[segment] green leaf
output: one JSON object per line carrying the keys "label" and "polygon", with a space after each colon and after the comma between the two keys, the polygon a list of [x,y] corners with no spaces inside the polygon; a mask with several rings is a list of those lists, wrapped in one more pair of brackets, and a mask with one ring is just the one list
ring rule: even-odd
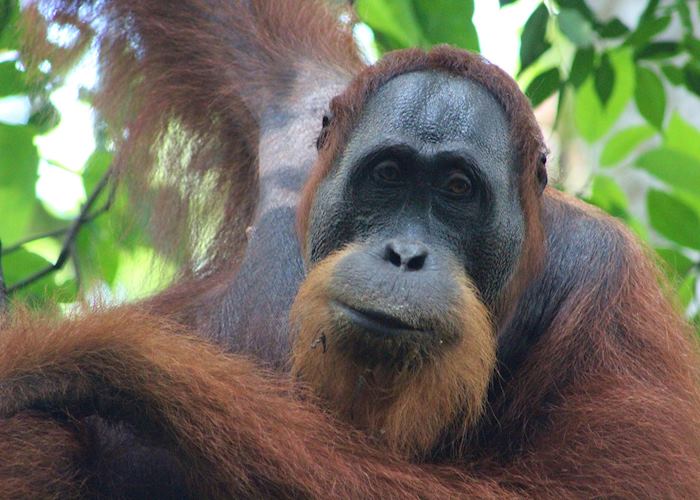
{"label": "green leaf", "polygon": [[15,0],[0,0],[0,52],[4,49],[17,49],[17,40],[15,27],[19,18],[19,2]]}
{"label": "green leaf", "polygon": [[700,198],[697,193],[685,190],[677,190],[672,193],[679,199],[690,207],[700,216]]}
{"label": "green leaf", "polygon": [[663,59],[672,57],[679,54],[681,52],[682,48],[681,44],[677,42],[671,42],[665,41],[663,42],[656,42],[645,45],[635,51],[635,59]]}
{"label": "green leaf", "polygon": [[629,49],[618,49],[610,53],[610,60],[615,70],[615,85],[607,106],[603,107],[597,95],[594,85],[593,78],[588,78],[580,87],[575,94],[574,109],[574,119],[577,129],[585,140],[593,142],[599,139],[611,128],[627,105],[634,92],[634,66]]}
{"label": "green leaf", "polygon": [[651,226],[662,235],[674,242],[687,247],[700,250],[700,220],[697,213],[686,204],[670,194],[656,190],[649,190],[647,197],[647,207]]}
{"label": "green leaf", "polygon": [[595,26],[596,31],[604,38],[617,38],[625,35],[629,33],[629,28],[618,19],[615,18],[605,24],[599,24]]}
{"label": "green leaf", "polygon": [[111,285],[116,275],[119,263],[120,245],[115,244],[113,229],[107,218],[106,214],[83,226],[76,240],[76,250],[83,278],[88,287],[101,280]]}
{"label": "green leaf", "polygon": [[586,47],[578,50],[577,51],[573,61],[569,77],[569,82],[577,89],[585,80],[593,69],[595,51],[592,47]]}
{"label": "green leaf", "polygon": [[12,4],[16,3],[15,0],[0,0],[0,32],[2,32],[5,28],[9,26],[10,17]]}
{"label": "green leaf", "polygon": [[660,0],[649,0],[640,18],[643,21],[648,21],[653,19],[659,4]]}
{"label": "green leaf", "polygon": [[97,185],[107,171],[113,159],[113,154],[101,149],[96,149],[87,160],[85,166],[82,176],[84,188],[88,196],[94,191]]}
{"label": "green leaf", "polygon": [[672,17],[669,15],[659,18],[653,18],[643,19],[636,30],[631,34],[625,42],[625,45],[630,46],[640,47],[644,45],[656,35],[664,31],[670,24]]}
{"label": "green leaf", "polygon": [[688,191],[696,194],[700,193],[700,160],[681,152],[676,151],[662,147],[646,152],[637,159],[636,166],[645,170],[657,178],[678,189]]}
{"label": "green leaf", "polygon": [[696,94],[700,96],[700,62],[690,60],[683,69],[683,73],[684,75],[687,88]]}
{"label": "green leaf", "polygon": [[0,97],[3,97],[11,95],[22,94],[26,92],[26,88],[24,80],[24,74],[17,69],[15,61],[8,61],[0,63]]}
{"label": "green leaf", "polygon": [[416,18],[422,29],[424,38],[431,44],[447,43],[461,48],[475,51],[479,50],[478,36],[475,28],[471,20],[474,12],[473,0],[414,0]]}
{"label": "green leaf", "polygon": [[593,177],[591,196],[587,201],[597,206],[611,215],[623,218],[627,217],[628,201],[624,192],[616,182],[608,176],[601,175],[597,175]]}
{"label": "green leaf", "polygon": [[124,289],[130,299],[144,298],[159,290],[176,274],[176,270],[173,266],[161,265],[158,268],[158,272],[144,276],[143,270],[152,268],[155,256],[156,256],[152,247],[137,246],[128,252],[122,252],[120,256],[120,261],[115,282],[120,283],[120,289]]}
{"label": "green leaf", "polygon": [[628,128],[619,132],[610,139],[606,144],[601,154],[600,160],[601,166],[607,167],[617,164],[626,158],[637,146],[655,135],[655,129],[647,125],[641,125]]}
{"label": "green leaf", "polygon": [[499,3],[500,7],[503,7],[510,4],[514,3],[517,0],[499,0]]}
{"label": "green leaf", "polygon": [[552,68],[538,75],[528,86],[525,93],[529,98],[533,107],[535,107],[557,91],[561,83],[560,76],[558,68]]}
{"label": "green leaf", "polygon": [[700,130],[687,122],[675,111],[671,116],[665,134],[665,146],[676,151],[682,152],[700,160]]}
{"label": "green leaf", "polygon": [[416,46],[428,48],[436,44],[447,43],[466,49],[479,50],[478,36],[471,20],[474,9],[472,0],[359,0],[354,4],[359,17],[374,30],[377,41],[384,49],[396,49]]}
{"label": "green leaf", "polygon": [[603,53],[601,59],[600,63],[594,74],[594,81],[597,94],[600,100],[604,107],[610,98],[615,82],[615,73],[612,65],[610,61],[608,53]]}
{"label": "green leaf", "polygon": [[[42,257],[23,248],[1,258],[7,286],[10,287],[29,277],[33,274],[51,265],[52,264]],[[54,297],[57,291],[57,287],[53,278],[54,274],[50,274],[45,277],[19,290],[18,295],[23,301],[28,302],[31,306],[36,306]]]}
{"label": "green leaf", "polygon": [[683,307],[687,307],[692,300],[695,294],[697,277],[692,274],[688,274],[685,278],[679,287],[678,292],[679,298]]}
{"label": "green leaf", "polygon": [[687,0],[676,0],[675,5],[680,17],[682,23],[684,28],[687,33],[693,33],[693,26],[690,12],[689,8],[687,4]]}
{"label": "green leaf", "polygon": [[693,266],[693,261],[677,250],[670,248],[655,248],[656,251],[666,265],[668,269],[673,272],[675,278],[682,278]]}
{"label": "green leaf", "polygon": [[538,59],[551,45],[546,39],[546,31],[549,14],[544,2],[535,9],[525,24],[521,38],[520,59],[521,64],[520,73],[523,71]]}
{"label": "green leaf", "polygon": [[647,121],[661,131],[665,112],[666,98],[662,82],[656,74],[650,70],[639,65],[636,69],[636,76],[635,99],[637,107],[641,114]]}
{"label": "green leaf", "polygon": [[378,40],[382,40],[382,35],[391,49],[418,46],[426,47],[427,43],[424,37],[420,26],[416,18],[411,0],[357,0],[355,6],[358,16],[374,30]]}
{"label": "green leaf", "polygon": [[685,83],[685,77],[682,69],[672,65],[663,65],[661,69],[663,73],[669,81],[671,83],[676,86],[681,85]]}
{"label": "green leaf", "polygon": [[693,58],[700,59],[700,40],[695,39],[692,35],[687,35],[684,39],[684,43],[685,47]]}
{"label": "green leaf", "polygon": [[37,178],[38,160],[38,154],[33,142],[34,134],[34,128],[27,126],[15,126],[0,123],[0,239],[6,245],[11,244],[26,234],[36,202],[35,193],[35,186]]}
{"label": "green leaf", "polygon": [[620,219],[637,234],[640,239],[644,240],[648,240],[648,236],[646,228],[642,223],[630,215],[628,207],[629,205],[626,194],[614,180],[607,176],[603,175],[594,175],[592,182],[592,186],[591,195],[586,201],[600,208],[609,214]]}
{"label": "green leaf", "polygon": [[595,21],[595,16],[591,9],[585,4],[587,3],[580,0],[557,0],[558,5],[562,9],[568,9],[577,10],[583,17],[585,19],[592,23],[596,22]]}
{"label": "green leaf", "polygon": [[562,9],[557,17],[559,28],[564,35],[576,45],[580,47],[590,46],[593,40],[593,28],[586,18],[578,10],[572,9]]}

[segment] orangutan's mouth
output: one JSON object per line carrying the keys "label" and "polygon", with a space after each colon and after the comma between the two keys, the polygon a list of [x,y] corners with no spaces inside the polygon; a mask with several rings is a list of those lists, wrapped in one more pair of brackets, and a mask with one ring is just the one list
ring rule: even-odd
{"label": "orangutan's mouth", "polygon": [[404,334],[411,334],[422,333],[423,331],[407,323],[396,317],[380,311],[365,309],[359,309],[334,300],[333,304],[350,322],[370,332],[384,336],[396,336]]}

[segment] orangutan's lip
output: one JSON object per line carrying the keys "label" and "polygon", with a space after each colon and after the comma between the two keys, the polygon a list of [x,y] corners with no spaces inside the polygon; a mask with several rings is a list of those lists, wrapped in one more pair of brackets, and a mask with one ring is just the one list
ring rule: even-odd
{"label": "orangutan's lip", "polygon": [[395,317],[379,311],[363,309],[358,309],[341,302],[333,301],[336,308],[348,318],[351,322],[364,329],[377,334],[388,336],[394,336],[409,333],[422,333],[423,331],[412,326]]}

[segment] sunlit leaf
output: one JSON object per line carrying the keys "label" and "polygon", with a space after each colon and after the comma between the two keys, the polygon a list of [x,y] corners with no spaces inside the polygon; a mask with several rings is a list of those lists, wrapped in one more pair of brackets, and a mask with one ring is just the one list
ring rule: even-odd
{"label": "sunlit leaf", "polygon": [[676,111],[670,117],[667,128],[665,132],[665,146],[676,151],[682,152],[700,160],[700,130],[684,120]]}
{"label": "sunlit leaf", "polygon": [[91,155],[88,159],[82,175],[83,183],[85,191],[89,196],[94,190],[107,171],[112,161],[113,155],[105,150],[97,149]]}
{"label": "sunlit leaf", "polygon": [[414,6],[418,22],[421,26],[424,38],[431,44],[447,43],[465,49],[479,51],[478,35],[471,20],[474,12],[473,0],[414,0]]}
{"label": "sunlit leaf", "polygon": [[127,253],[123,252],[120,256],[120,262],[115,281],[127,292],[129,299],[136,299],[145,297],[157,291],[172,278],[175,273],[175,268],[166,264],[161,264],[156,267],[154,263],[156,255],[151,247],[137,246]]}
{"label": "sunlit leaf", "polygon": [[656,190],[650,190],[647,195],[647,204],[650,223],[654,229],[667,238],[681,245],[695,249],[700,250],[700,219],[695,211],[676,197],[664,192]]}
{"label": "sunlit leaf", "polygon": [[621,217],[625,216],[628,206],[628,201],[624,192],[614,180],[607,176],[601,175],[596,175],[593,179],[592,190],[591,195],[588,201],[609,213],[616,216]]}
{"label": "sunlit leaf", "polygon": [[640,144],[655,135],[656,131],[651,127],[647,125],[641,125],[628,128],[619,132],[610,139],[606,144],[601,154],[600,162],[601,166],[612,166],[622,161]]}
{"label": "sunlit leaf", "polygon": [[687,191],[689,190],[677,190],[672,193],[680,200],[690,207],[700,216],[700,196],[698,196],[698,193]]}
{"label": "sunlit leaf", "polygon": [[435,44],[448,43],[465,49],[479,50],[478,36],[471,20],[473,13],[473,0],[358,0],[355,4],[356,10],[360,18],[374,30],[376,39],[384,49],[392,49],[416,46],[427,48]]}
{"label": "sunlit leaf", "polygon": [[665,148],[659,148],[647,152],[641,156],[636,160],[636,166],[645,170],[666,183],[678,189],[700,194],[700,160],[681,152],[676,151]]}
{"label": "sunlit leaf", "polygon": [[643,240],[648,240],[647,228],[629,213],[629,203],[625,193],[615,180],[605,175],[595,175],[592,180],[592,188],[590,197],[585,200],[596,206],[597,206],[611,215],[620,219],[635,232],[638,237]]}
{"label": "sunlit leaf", "polygon": [[635,100],[641,115],[651,124],[657,128],[661,129],[665,112],[666,98],[662,82],[654,72],[644,67],[637,66],[636,73]]}
{"label": "sunlit leaf", "polygon": [[610,53],[610,60],[616,75],[614,88],[608,102],[607,106],[603,107],[594,87],[593,78],[589,78],[580,86],[575,95],[574,108],[574,118],[576,126],[583,138],[590,142],[598,140],[611,128],[627,105],[634,92],[634,67],[631,57],[631,51],[624,49],[615,51]]}
{"label": "sunlit leaf", "polygon": [[88,223],[82,227],[77,239],[76,249],[84,285],[89,288],[96,282],[103,281],[109,284],[113,284],[117,271],[121,246],[116,244],[114,230],[108,222],[107,215],[102,216]]}
{"label": "sunlit leaf", "polygon": [[392,45],[388,48],[401,48],[415,46],[425,46],[427,43],[423,36],[420,26],[415,16],[411,0],[357,0],[354,5],[358,16],[375,31],[375,36],[379,39],[382,35],[387,38]]}
{"label": "sunlit leaf", "polygon": [[15,61],[8,61],[0,63],[0,97],[25,93],[26,89],[23,73],[17,69]]}
{"label": "sunlit leaf", "polygon": [[546,30],[549,17],[548,11],[544,3],[541,3],[531,15],[525,24],[521,38],[520,58],[521,66],[521,72],[537,60],[551,45],[546,39]]}
{"label": "sunlit leaf", "polygon": [[690,303],[694,297],[697,284],[697,277],[692,274],[688,274],[681,284],[678,289],[678,295],[682,306],[687,307]]}

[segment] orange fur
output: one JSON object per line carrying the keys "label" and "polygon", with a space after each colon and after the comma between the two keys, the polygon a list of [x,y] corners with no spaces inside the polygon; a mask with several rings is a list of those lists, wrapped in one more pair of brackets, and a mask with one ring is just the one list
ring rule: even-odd
{"label": "orange fur", "polygon": [[74,498],[83,497],[89,493],[84,483],[85,478],[81,473],[80,467],[85,451],[74,429],[69,425],[62,425],[49,419],[39,412],[25,412],[0,420],[0,441],[2,448],[0,455],[0,486],[3,498],[13,499],[32,498]]}
{"label": "orange fur", "polygon": [[[158,226],[157,248],[183,257],[186,281],[148,302],[148,309],[201,326],[206,336],[249,337],[234,346],[248,355],[231,355],[192,335],[189,329],[133,306],[56,321],[18,315],[0,327],[0,495],[8,498],[100,496],[110,463],[86,428],[93,417],[169,454],[181,470],[191,497],[380,498],[700,498],[700,361],[691,330],[670,302],[648,254],[618,222],[549,189],[540,197],[534,173],[544,145],[529,104],[512,79],[477,56],[443,46],[429,53],[415,50],[394,53],[377,65],[363,71],[349,32],[319,0],[181,0],[176,7],[168,0],[42,0],[47,16],[86,31],[84,16],[107,28],[97,35],[106,72],[97,103],[113,129],[118,150],[117,167],[143,201],[155,201]],[[235,274],[248,249],[242,229],[267,215],[260,202],[279,180],[283,188],[306,177],[317,156],[313,144],[326,103],[357,73],[361,74],[331,105],[332,120],[298,210],[301,242],[317,186],[342,150],[367,97],[393,75],[412,70],[444,70],[472,79],[491,91],[506,111],[521,170],[520,197],[529,235],[504,302],[492,315],[495,332],[466,282],[451,321],[460,341],[426,359],[419,357],[395,372],[366,374],[332,347],[339,332],[322,330],[333,324],[324,292],[332,260],[314,269],[298,297],[295,312],[300,328],[294,371],[330,400],[322,401],[281,373],[269,373],[254,359],[279,347],[279,332],[263,330],[282,314],[257,287],[262,282],[277,286],[284,273],[266,275],[272,262],[292,266],[281,250],[296,248],[272,230],[265,261],[252,251],[249,277]],[[40,62],[50,48],[58,64],[88,45],[81,39],[73,53],[45,45],[42,17],[32,23]],[[247,307],[261,311],[264,322],[242,330],[230,327],[226,316]],[[245,284],[232,302],[225,293],[231,281]],[[332,416],[330,411],[368,430],[371,437]],[[439,439],[438,450],[430,450],[443,426],[458,426]],[[269,357],[283,366],[285,346]],[[316,341],[323,332],[328,339],[328,353]],[[130,457],[131,443],[125,442],[116,450]],[[498,342],[498,366],[493,365],[494,342]],[[355,391],[360,376],[371,382]]]}
{"label": "orange fur", "polygon": [[[173,323],[147,314],[131,307],[58,322],[18,316],[0,329],[0,488],[4,498],[95,496],[96,492],[90,489],[94,464],[89,460],[91,443],[81,436],[81,416],[95,412],[109,419],[120,419],[173,454],[185,467],[190,496],[194,498],[221,498],[242,497],[367,498],[382,492],[385,498],[420,498],[452,495],[455,491],[452,481],[465,482],[482,493],[490,490],[449,467],[441,471],[425,470],[369,443],[366,436],[335,421],[319,410],[310,394],[299,400],[299,390],[286,379],[260,369],[244,357],[227,355]],[[62,424],[43,412],[26,412],[35,406],[49,412],[75,416]]]}
{"label": "orange fur", "polygon": [[457,338],[454,342],[445,340],[437,351],[424,360],[417,354],[408,354],[399,367],[382,365],[371,367],[349,357],[340,345],[339,337],[345,334],[340,328],[328,296],[327,283],[336,263],[353,250],[351,246],[328,257],[311,270],[301,287],[292,310],[292,321],[299,331],[293,346],[292,373],[307,383],[323,397],[332,411],[344,419],[380,438],[392,449],[409,456],[423,456],[428,454],[446,427],[461,419],[462,436],[476,421],[482,413],[487,388],[495,366],[495,339],[488,311],[476,296],[474,289],[465,278],[459,280],[459,302],[452,305],[453,316],[442,319],[432,335],[441,336],[444,329],[446,339]]}

